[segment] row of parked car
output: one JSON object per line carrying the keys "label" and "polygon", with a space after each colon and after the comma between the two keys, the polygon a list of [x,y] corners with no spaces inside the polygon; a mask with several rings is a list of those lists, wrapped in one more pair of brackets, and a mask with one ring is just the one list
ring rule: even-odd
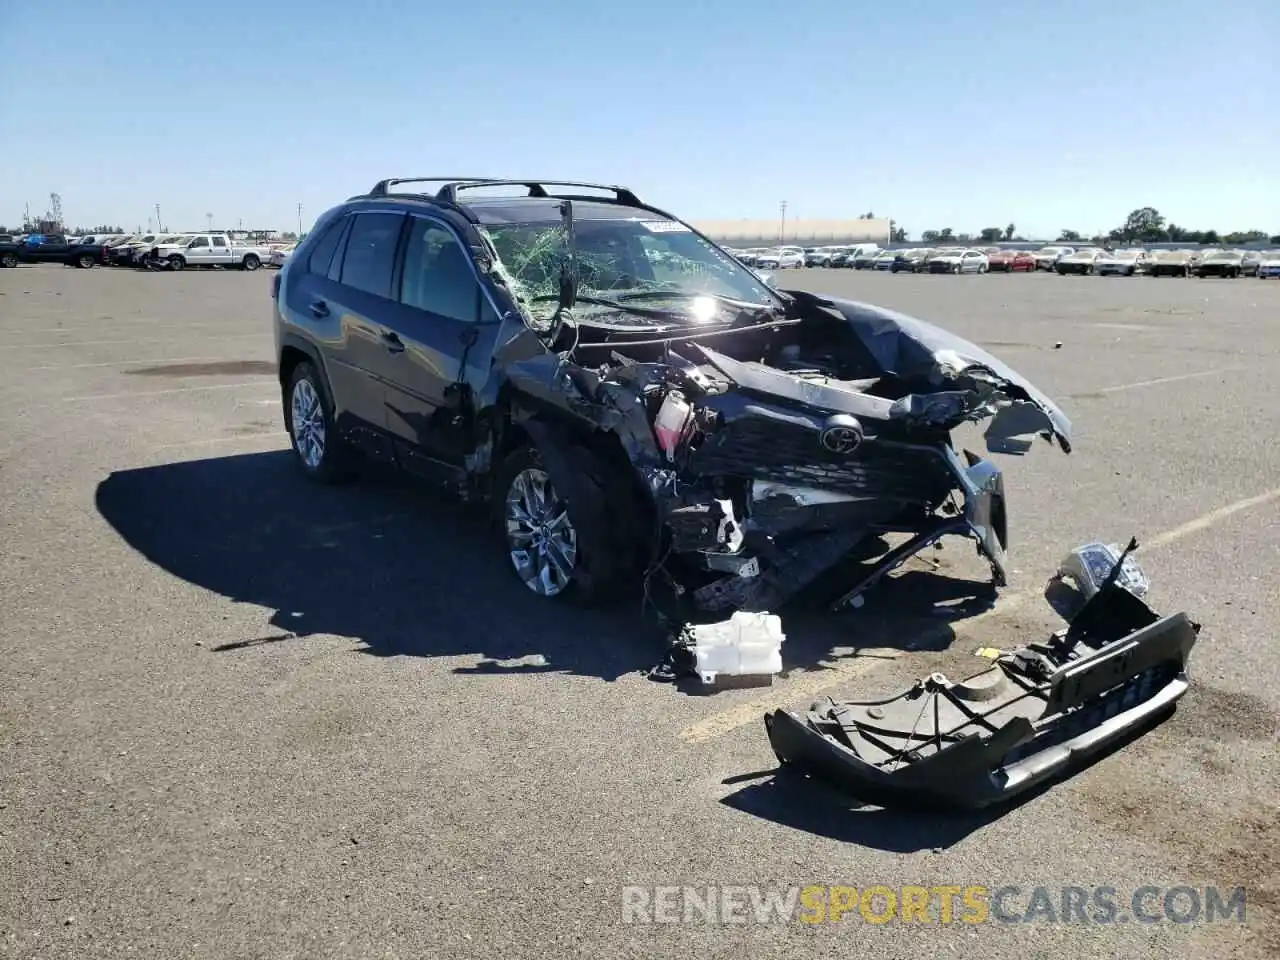
{"label": "row of parked car", "polygon": [[993,246],[981,248],[950,246],[889,250],[872,243],[849,246],[810,247],[786,246],[766,249],[728,250],[748,267],[776,270],[801,267],[871,269],[880,271],[922,273],[1055,272],[1061,275],[1077,275],[1237,277],[1280,277],[1280,250],[1250,251],[1220,249],[1148,250],[1137,248],[1113,250],[1090,246],[1082,248],[1052,244],[1035,251],[1013,250]]}
{"label": "row of parked car", "polygon": [[253,271],[265,266],[280,267],[285,261],[295,245],[286,243],[261,243],[238,239],[227,231],[206,233],[146,234],[74,237],[34,234],[16,236],[0,235],[0,266],[12,267],[25,263],[60,263],[85,269],[97,266],[126,266],[151,269],[180,270],[190,267],[238,268]]}

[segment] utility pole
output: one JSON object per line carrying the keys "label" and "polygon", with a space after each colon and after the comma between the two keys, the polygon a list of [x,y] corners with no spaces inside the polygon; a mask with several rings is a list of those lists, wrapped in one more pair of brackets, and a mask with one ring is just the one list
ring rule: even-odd
{"label": "utility pole", "polygon": [[297,236],[300,240],[302,233],[302,220],[303,204],[298,201],[297,205],[298,227]]}
{"label": "utility pole", "polygon": [[208,231],[212,231],[213,221],[213,217],[212,213],[206,213],[207,227]]}
{"label": "utility pole", "polygon": [[781,246],[785,241],[785,234],[786,218],[787,200],[782,200],[779,205],[780,211],[780,227],[779,242]]}
{"label": "utility pole", "polygon": [[156,230],[160,232],[165,232],[162,223],[160,207],[158,202],[155,206]]}

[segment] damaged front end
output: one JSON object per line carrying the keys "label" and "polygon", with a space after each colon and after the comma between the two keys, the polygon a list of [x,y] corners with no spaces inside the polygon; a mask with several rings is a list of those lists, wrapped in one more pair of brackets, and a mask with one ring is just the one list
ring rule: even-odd
{"label": "damaged front end", "polygon": [[780,763],[832,783],[861,800],[880,805],[983,807],[1022,793],[1120,741],[1172,710],[1188,688],[1187,662],[1201,627],[1182,613],[1160,617],[1145,603],[1146,580],[1129,554],[1135,542],[1124,553],[1094,543],[1071,553],[1045,591],[1050,603],[1068,619],[1068,626],[1044,640],[1011,650],[982,649],[978,654],[995,660],[991,668],[958,682],[933,673],[896,697],[871,701],[839,702],[829,699],[813,704],[803,717],[781,709],[764,717],[771,745]]}
{"label": "damaged front end", "polygon": [[1008,530],[1002,474],[993,462],[953,446],[950,432],[965,423],[985,422],[988,450],[1021,455],[1038,434],[1070,450],[1070,423],[1055,405],[996,359],[926,323],[866,305],[833,301],[799,293],[789,296],[783,311],[699,297],[707,322],[655,336],[649,329],[634,333],[603,309],[577,318],[564,352],[507,354],[507,374],[524,395],[569,411],[589,427],[618,437],[661,528],[663,567],[680,592],[698,611],[773,610],[868,542],[892,533],[906,538],[841,590],[832,607],[859,606],[864,592],[909,557],[950,534],[971,538],[990,565],[994,585],[1005,586]]}
{"label": "damaged front end", "polygon": [[[1008,521],[1002,474],[993,462],[953,444],[952,433],[966,424],[984,424],[987,450],[1020,456],[1039,435],[1069,452],[1071,423],[1048,397],[983,349],[920,320],[874,306],[797,291],[777,291],[673,219],[579,219],[576,200],[563,199],[554,227],[496,223],[481,234],[486,275],[510,295],[521,323],[507,324],[494,352],[496,376],[479,402],[504,411],[496,446],[508,428],[539,447],[553,488],[563,492],[571,520],[585,538],[581,556],[621,555],[633,543],[642,554],[646,597],[654,577],[672,588],[676,609],[662,611],[674,623],[775,610],[822,578],[833,609],[861,605],[865,593],[912,555],[953,534],[971,540],[989,565],[994,586],[1007,584]],[[627,564],[586,572],[595,587]]]}

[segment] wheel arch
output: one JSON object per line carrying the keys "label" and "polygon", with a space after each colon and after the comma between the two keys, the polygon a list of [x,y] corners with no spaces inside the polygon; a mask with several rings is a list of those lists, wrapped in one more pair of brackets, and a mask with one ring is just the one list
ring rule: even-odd
{"label": "wheel arch", "polygon": [[286,331],[281,338],[278,360],[278,378],[282,391],[286,390],[295,370],[303,362],[309,363],[320,373],[321,385],[331,406],[335,403],[326,368],[319,350],[312,344],[298,335]]}
{"label": "wheel arch", "polygon": [[[586,572],[588,591],[612,598],[630,582],[631,575],[643,570],[652,553],[655,507],[616,433],[590,426],[568,414],[551,409],[523,406],[517,402],[503,420],[506,426],[494,446],[492,478],[499,481],[505,472],[502,465],[525,445],[535,449],[556,490],[567,500],[576,526],[598,548],[591,552],[592,563]],[[488,484],[491,507],[498,511],[504,492]]]}

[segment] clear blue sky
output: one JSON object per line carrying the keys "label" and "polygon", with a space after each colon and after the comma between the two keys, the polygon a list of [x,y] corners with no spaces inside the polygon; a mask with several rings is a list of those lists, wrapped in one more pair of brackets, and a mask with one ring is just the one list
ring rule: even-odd
{"label": "clear blue sky", "polygon": [[157,201],[170,228],[197,228],[211,211],[218,223],[294,227],[299,201],[308,225],[321,210],[391,174],[557,175],[622,183],[686,218],[774,217],[783,198],[794,217],[892,215],[912,233],[949,226],[958,232],[1014,222],[1029,236],[1110,229],[1136,206],[1151,205],[1186,228],[1280,230],[1280,0],[1216,4],[1203,0],[883,0],[650,0],[622,5],[564,0],[533,3],[219,0],[196,3],[0,0],[0,60],[7,68],[0,114],[0,224],[19,221],[26,201],[42,212],[56,190],[70,222],[144,224]]}

